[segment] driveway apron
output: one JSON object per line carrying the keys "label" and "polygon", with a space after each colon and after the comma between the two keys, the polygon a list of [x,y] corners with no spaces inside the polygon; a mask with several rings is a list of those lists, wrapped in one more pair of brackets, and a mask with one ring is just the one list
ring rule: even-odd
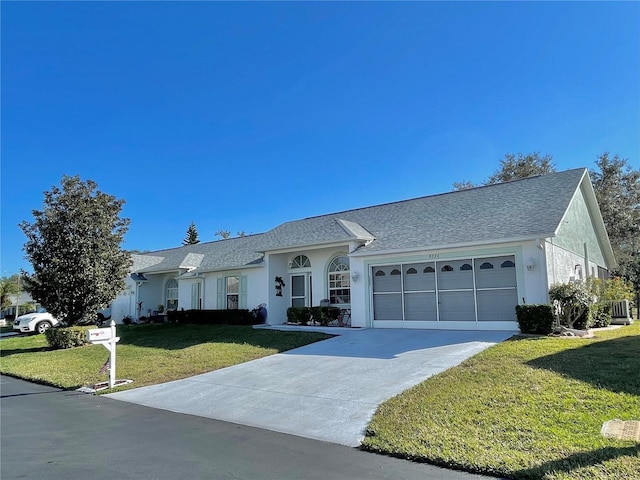
{"label": "driveway apron", "polygon": [[506,332],[362,329],[346,330],[339,336],[286,352],[181,380],[110,394],[110,398],[171,411],[221,420],[349,446],[359,446],[371,417],[380,403],[440,372],[458,364],[481,351],[512,336],[516,332]]}

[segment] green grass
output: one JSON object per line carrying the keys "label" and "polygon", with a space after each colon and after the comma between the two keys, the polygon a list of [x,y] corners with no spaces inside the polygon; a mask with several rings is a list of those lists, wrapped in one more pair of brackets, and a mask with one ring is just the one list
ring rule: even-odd
{"label": "green grass", "polygon": [[362,447],[370,451],[472,471],[519,479],[640,479],[640,444],[633,442],[603,438],[600,433],[603,422],[611,419],[640,420],[640,323],[622,329],[598,331],[594,339],[576,339],[541,337],[517,337],[487,350],[456,367],[432,378],[381,405],[370,424]]}
{"label": "green grass", "polygon": [[[325,339],[331,336],[319,333],[258,330],[244,326],[210,326],[149,324],[151,325],[118,326],[117,334],[121,339],[117,346],[117,377],[132,379],[134,383],[119,389],[138,387],[179,379],[256,359]],[[44,335],[8,337],[0,341],[0,373],[68,389],[91,385],[108,379],[108,375],[99,375],[98,371],[109,356],[109,352],[101,345],[91,345],[65,350],[51,350],[48,346]]]}

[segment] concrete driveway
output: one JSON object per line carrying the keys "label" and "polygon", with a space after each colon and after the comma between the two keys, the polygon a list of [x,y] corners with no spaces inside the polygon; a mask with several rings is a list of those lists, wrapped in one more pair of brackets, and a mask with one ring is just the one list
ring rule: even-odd
{"label": "concrete driveway", "polygon": [[516,332],[499,332],[367,329],[363,330],[343,330],[339,336],[280,354],[177,381],[110,394],[110,398],[166,410],[221,420],[349,446],[358,446],[364,436],[366,427],[379,404],[408,388],[457,364],[496,343],[506,340]]}

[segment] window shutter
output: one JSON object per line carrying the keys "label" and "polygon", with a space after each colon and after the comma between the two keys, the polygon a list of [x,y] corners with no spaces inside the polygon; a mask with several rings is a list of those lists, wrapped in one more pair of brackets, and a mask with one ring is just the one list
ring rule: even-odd
{"label": "window shutter", "polygon": [[247,276],[241,276],[240,279],[240,283],[239,304],[239,308],[244,309],[248,308],[247,307]]}
{"label": "window shutter", "polygon": [[217,278],[217,309],[224,309],[225,307],[224,297],[225,293],[224,288],[224,278]]}

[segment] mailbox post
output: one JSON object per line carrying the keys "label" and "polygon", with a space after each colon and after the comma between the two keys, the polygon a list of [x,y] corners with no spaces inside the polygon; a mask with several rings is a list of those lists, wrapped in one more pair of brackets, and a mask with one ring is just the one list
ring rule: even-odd
{"label": "mailbox post", "polygon": [[108,328],[92,329],[87,332],[87,339],[93,344],[102,344],[110,353],[109,366],[110,364],[109,375],[109,388],[113,388],[116,381],[116,345],[120,338],[116,336],[115,320],[111,320],[110,327]]}

